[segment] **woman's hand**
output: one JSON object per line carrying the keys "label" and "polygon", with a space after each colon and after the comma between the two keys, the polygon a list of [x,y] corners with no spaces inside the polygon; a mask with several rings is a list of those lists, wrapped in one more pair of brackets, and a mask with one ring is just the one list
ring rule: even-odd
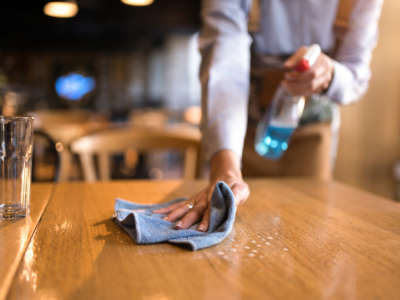
{"label": "woman's hand", "polygon": [[[321,53],[312,67],[307,71],[303,72],[291,71],[286,73],[283,84],[292,95],[300,96],[300,95],[308,97],[316,93],[320,93],[328,88],[333,77],[334,71],[334,65],[332,59],[325,54]],[[285,63],[284,66],[290,69],[294,69],[307,50],[307,47],[303,46],[296,51]]]}
{"label": "woman's hand", "polygon": [[231,150],[222,150],[215,154],[211,161],[211,171],[210,182],[207,187],[188,199],[187,201],[171,205],[171,206],[153,211],[154,213],[165,214],[164,220],[172,222],[178,221],[175,226],[176,229],[185,229],[200,221],[197,229],[204,232],[208,230],[210,211],[210,205],[211,199],[215,186],[218,181],[224,181],[231,189],[235,197],[235,204],[238,205],[246,201],[249,196],[249,186],[243,181],[240,170],[240,165],[237,157]]}

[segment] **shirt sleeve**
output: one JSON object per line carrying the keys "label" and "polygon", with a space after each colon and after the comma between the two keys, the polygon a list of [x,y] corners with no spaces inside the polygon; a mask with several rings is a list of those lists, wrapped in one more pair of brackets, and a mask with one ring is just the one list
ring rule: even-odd
{"label": "shirt sleeve", "polygon": [[366,92],[371,74],[370,69],[370,64],[372,53],[377,41],[378,31],[378,22],[380,15],[383,0],[355,0],[349,23],[349,28],[342,41],[335,56],[334,65],[334,76],[326,95],[339,104],[348,104],[358,100]]}
{"label": "shirt sleeve", "polygon": [[203,24],[199,39],[199,45],[202,58],[200,70],[200,78],[202,89],[202,125],[203,143],[207,159],[211,158],[213,154],[222,149],[229,149],[233,151],[240,157],[242,156],[243,144],[246,131],[249,87],[250,47],[251,40],[247,30],[247,14],[249,1],[237,0],[202,0],[202,18]]}

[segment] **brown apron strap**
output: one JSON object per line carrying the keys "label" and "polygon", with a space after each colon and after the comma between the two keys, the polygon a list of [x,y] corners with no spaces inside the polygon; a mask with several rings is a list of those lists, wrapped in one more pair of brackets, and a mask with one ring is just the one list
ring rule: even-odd
{"label": "brown apron strap", "polygon": [[252,33],[253,32],[258,32],[260,27],[260,18],[261,20],[260,11],[260,1],[262,0],[252,0],[251,8],[250,9],[248,19],[248,31]]}
{"label": "brown apron strap", "polygon": [[334,25],[334,29],[336,41],[336,45],[334,50],[333,53],[336,53],[341,44],[344,37],[349,28],[350,24],[350,21],[353,5],[354,0],[339,0],[339,4],[338,7],[335,21]]}
{"label": "brown apron strap", "polygon": [[353,0],[339,0],[339,2],[336,17],[334,26],[337,28],[338,27],[346,29],[348,29],[350,21],[351,14],[353,6]]}

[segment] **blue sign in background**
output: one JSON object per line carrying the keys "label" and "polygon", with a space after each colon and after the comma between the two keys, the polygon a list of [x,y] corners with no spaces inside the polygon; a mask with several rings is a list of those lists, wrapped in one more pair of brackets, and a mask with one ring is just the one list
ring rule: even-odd
{"label": "blue sign in background", "polygon": [[95,80],[91,77],[87,76],[77,73],[71,73],[64,76],[60,76],[55,83],[55,88],[58,95],[63,98],[74,101],[78,101],[82,99],[86,95],[92,91],[95,87]]}

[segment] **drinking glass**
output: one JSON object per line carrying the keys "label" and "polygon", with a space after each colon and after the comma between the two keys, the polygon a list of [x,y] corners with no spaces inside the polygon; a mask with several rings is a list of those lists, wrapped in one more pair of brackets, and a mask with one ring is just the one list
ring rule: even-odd
{"label": "drinking glass", "polygon": [[33,143],[33,117],[8,117],[0,116],[0,219],[13,219],[27,216],[29,212],[31,173],[31,163]]}

